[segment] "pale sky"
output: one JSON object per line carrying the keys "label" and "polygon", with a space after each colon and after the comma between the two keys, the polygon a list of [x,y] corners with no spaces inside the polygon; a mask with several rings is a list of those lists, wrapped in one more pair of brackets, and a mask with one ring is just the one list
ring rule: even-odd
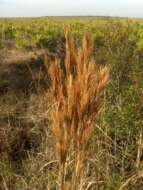
{"label": "pale sky", "polygon": [[59,16],[86,15],[90,15],[95,16],[93,15],[104,16],[112,16],[133,17],[142,17],[143,19],[143,0],[0,0],[0,17],[5,17],[26,16]]}

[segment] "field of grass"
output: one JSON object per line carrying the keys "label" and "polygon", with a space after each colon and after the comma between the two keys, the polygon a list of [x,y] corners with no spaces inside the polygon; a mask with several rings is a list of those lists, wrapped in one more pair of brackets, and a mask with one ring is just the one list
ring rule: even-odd
{"label": "field of grass", "polygon": [[[26,18],[0,19],[0,190],[117,190],[143,190],[143,21],[132,19],[81,17],[46,17],[44,18]],[[74,41],[72,45],[72,38],[68,32],[64,31],[64,26],[68,26]],[[87,35],[83,43],[83,38],[86,33]],[[70,127],[72,133],[68,132]]]}

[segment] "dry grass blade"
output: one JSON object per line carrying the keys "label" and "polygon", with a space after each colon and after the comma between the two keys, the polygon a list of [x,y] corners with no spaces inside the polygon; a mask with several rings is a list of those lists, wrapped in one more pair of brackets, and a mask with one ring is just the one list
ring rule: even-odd
{"label": "dry grass blade", "polygon": [[139,171],[138,173],[133,175],[129,178],[120,186],[119,190],[124,190],[131,182],[135,183],[139,178],[143,178],[143,171]]}

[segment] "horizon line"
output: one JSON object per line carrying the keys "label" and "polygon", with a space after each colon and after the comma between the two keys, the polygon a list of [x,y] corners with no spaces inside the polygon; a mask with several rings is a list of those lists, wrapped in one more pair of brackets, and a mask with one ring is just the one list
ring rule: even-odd
{"label": "horizon line", "polygon": [[130,17],[124,16],[117,16],[103,15],[46,15],[48,16],[44,15],[40,15],[42,16],[0,16],[0,20],[2,18],[8,19],[7,18],[11,19],[9,18],[35,18],[50,17],[102,17],[113,18],[128,19],[143,19],[143,17],[137,17],[133,16],[135,17],[129,16]]}

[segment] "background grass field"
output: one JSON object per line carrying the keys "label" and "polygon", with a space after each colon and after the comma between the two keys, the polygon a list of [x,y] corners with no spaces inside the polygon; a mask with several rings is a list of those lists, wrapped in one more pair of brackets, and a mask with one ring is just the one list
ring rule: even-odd
{"label": "background grass field", "polygon": [[47,65],[44,64],[44,55],[48,53],[48,59],[53,61],[55,56],[59,58],[63,61],[65,57],[65,50],[64,25],[68,25],[74,38],[75,46],[79,48],[83,36],[86,32],[90,32],[93,38],[94,46],[93,57],[95,58],[97,65],[110,67],[110,82],[104,93],[104,104],[102,109],[102,113],[95,124],[93,138],[91,139],[89,156],[85,171],[87,189],[100,190],[143,190],[143,24],[142,20],[113,18],[95,17],[46,17],[44,18],[38,18],[0,19],[0,189],[5,190],[52,190],[57,189],[56,181],[58,173],[58,166],[55,154],[55,141],[52,133],[50,129],[50,122],[49,113],[51,104],[48,93],[49,85],[49,77],[47,73]]}

